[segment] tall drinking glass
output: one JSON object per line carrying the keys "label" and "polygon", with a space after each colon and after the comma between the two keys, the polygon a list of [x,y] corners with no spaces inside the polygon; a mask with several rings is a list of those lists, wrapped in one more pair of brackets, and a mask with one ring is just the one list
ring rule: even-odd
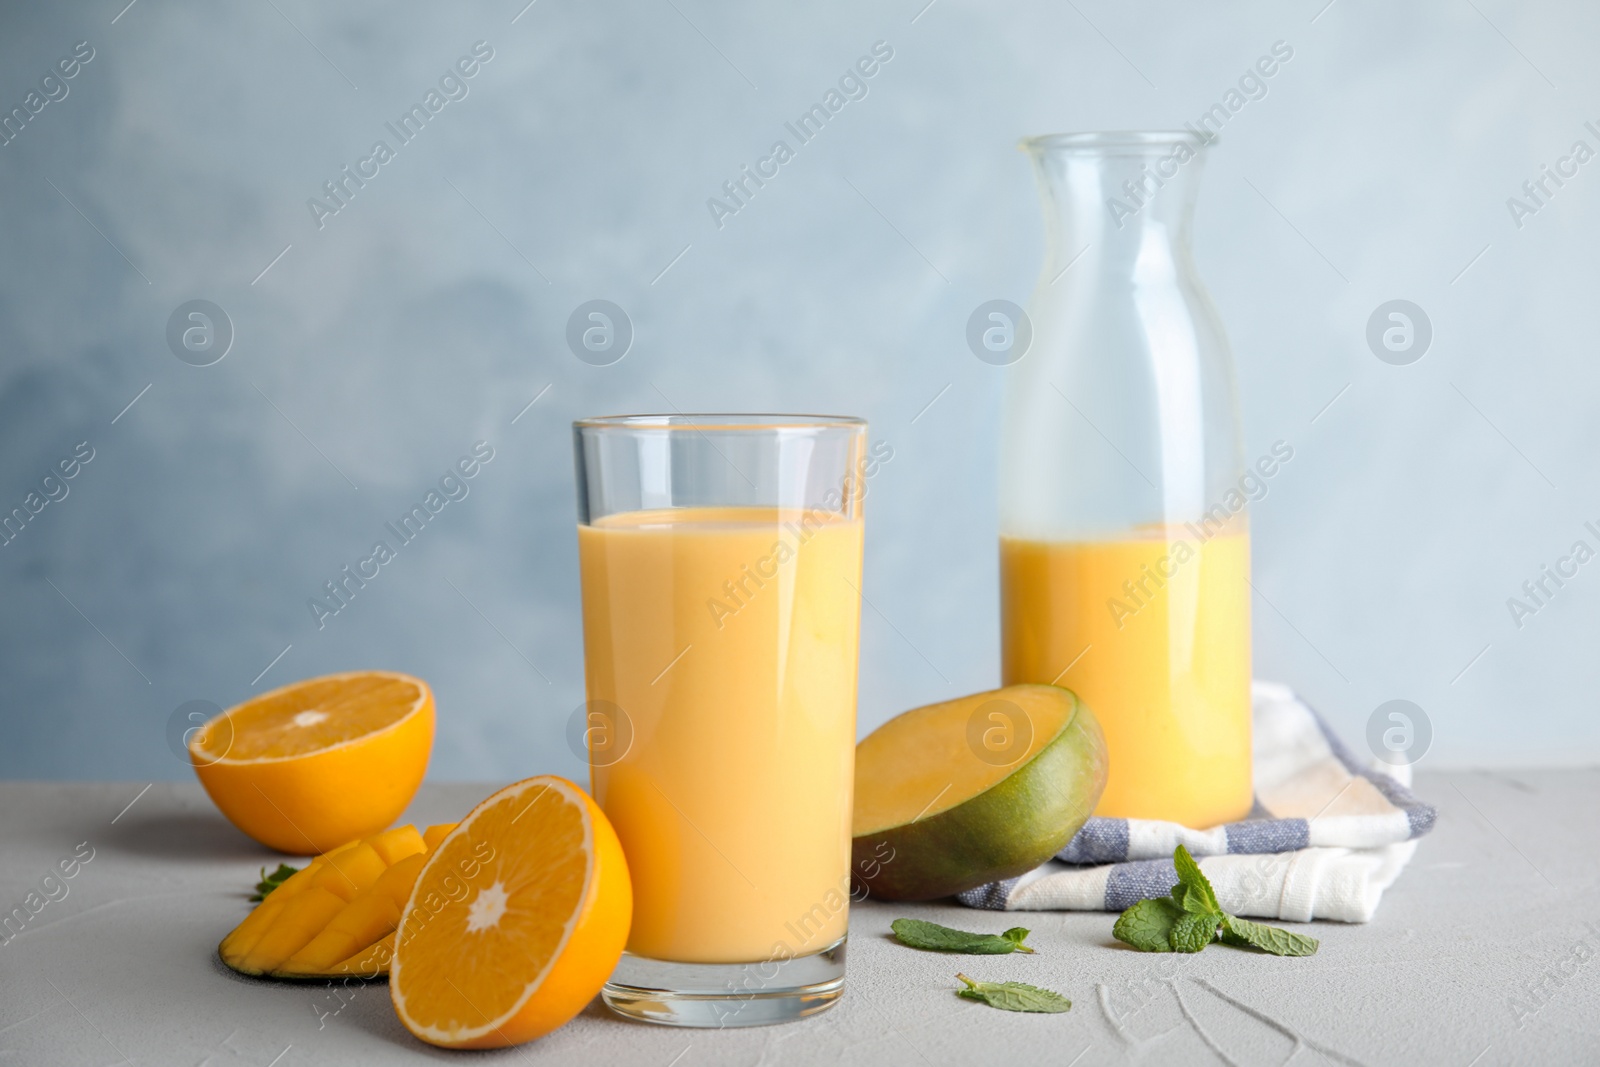
{"label": "tall drinking glass", "polygon": [[590,768],[593,793],[621,838],[633,881],[635,908],[627,951],[602,995],[612,1010],[632,1017],[685,1026],[744,1026],[784,1021],[822,1011],[842,994],[848,913],[866,423],[850,418],[761,415],[647,415],[586,419],[574,423]]}

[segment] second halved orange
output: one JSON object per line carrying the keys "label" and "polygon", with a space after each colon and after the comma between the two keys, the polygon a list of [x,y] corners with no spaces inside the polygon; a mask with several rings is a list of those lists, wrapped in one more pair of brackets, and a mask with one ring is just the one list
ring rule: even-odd
{"label": "second halved orange", "polygon": [[616,967],[627,940],[632,914],[632,886],[619,840],[603,813],[588,795],[563,777],[539,776],[506,787],[484,801],[434,850],[419,876],[397,929],[390,971],[390,993],[399,1019],[417,1037],[435,1045],[460,1048],[500,1047],[538,1038],[567,1022],[591,1001]]}

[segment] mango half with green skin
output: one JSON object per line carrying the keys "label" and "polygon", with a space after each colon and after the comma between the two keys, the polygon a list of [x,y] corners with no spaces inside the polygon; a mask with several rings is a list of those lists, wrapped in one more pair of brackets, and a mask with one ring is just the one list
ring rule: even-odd
{"label": "mango half with green skin", "polygon": [[1030,871],[1054,856],[1073,837],[1093,811],[1105,786],[1109,762],[1101,728],[1089,709],[1069,689],[1048,685],[1016,685],[910,710],[884,724],[857,745],[853,823],[853,875],[874,898],[910,901],[936,899]]}

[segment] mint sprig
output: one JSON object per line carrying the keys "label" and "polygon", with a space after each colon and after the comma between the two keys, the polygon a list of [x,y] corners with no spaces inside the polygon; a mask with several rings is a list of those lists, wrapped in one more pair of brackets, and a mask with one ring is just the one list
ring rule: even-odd
{"label": "mint sprig", "polygon": [[1113,934],[1117,939],[1141,951],[1152,952],[1168,952],[1173,950],[1170,938],[1177,920],[1187,913],[1171,898],[1153,898],[1139,901],[1124,911],[1115,924]]}
{"label": "mint sprig", "polygon": [[1070,1010],[1072,1002],[1057,992],[1020,982],[1004,982],[994,983],[975,980],[959,972],[956,976],[967,987],[957,991],[959,997],[981,1002],[993,1007],[1013,1012],[1061,1013]]}
{"label": "mint sprig", "polygon": [[269,875],[263,866],[261,870],[262,877],[255,887],[255,893],[249,898],[249,902],[260,902],[291,876],[297,873],[299,869],[280,863],[276,871]]}
{"label": "mint sprig", "polygon": [[926,921],[907,918],[893,920],[891,927],[897,939],[907,946],[924,950],[968,954],[1007,954],[1015,952],[1031,953],[1035,950],[1022,943],[1030,931],[1020,927],[1011,928],[998,935],[966,932]]}
{"label": "mint sprig", "polygon": [[1222,910],[1210,883],[1186,848],[1180,844],[1174,851],[1174,865],[1179,881],[1172,889],[1170,897],[1141,900],[1123,912],[1114,926],[1113,936],[1139,951],[1196,953],[1217,940],[1236,947],[1253,948],[1279,956],[1310,956],[1320,948],[1318,939],[1232,916]]}
{"label": "mint sprig", "polygon": [[1225,916],[1221,940],[1225,943],[1241,947],[1251,946],[1278,956],[1307,956],[1315,954],[1320,944],[1315,938],[1236,917]]}
{"label": "mint sprig", "polygon": [[1208,912],[1221,913],[1222,909],[1209,882],[1187,849],[1180,844],[1176,848],[1174,854],[1174,864],[1180,884],[1186,891],[1182,897],[1175,896],[1186,911],[1198,914]]}
{"label": "mint sprig", "polygon": [[1200,951],[1215,940],[1225,916],[1219,912],[1188,912],[1175,923],[1170,935],[1170,942],[1174,952],[1193,953]]}

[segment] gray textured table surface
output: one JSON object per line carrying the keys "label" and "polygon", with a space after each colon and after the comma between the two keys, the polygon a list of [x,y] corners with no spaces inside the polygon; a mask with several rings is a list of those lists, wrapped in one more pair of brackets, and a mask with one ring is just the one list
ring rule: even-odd
{"label": "gray textured table surface", "polygon": [[[1440,820],[1369,925],[1316,924],[1323,948],[1313,959],[1276,959],[1216,946],[1195,957],[1150,956],[1129,951],[1110,939],[1111,917],[1095,914],[1021,913],[1012,917],[943,905],[860,905],[852,912],[848,992],[839,1006],[812,1020],[778,1027],[714,1032],[680,1030],[622,1021],[595,1003],[566,1028],[530,1046],[496,1053],[449,1053],[416,1043],[397,1023],[381,983],[338,995],[327,988],[241,980],[215,962],[214,944],[246,911],[242,890],[273,857],[231,828],[193,784],[0,783],[0,907],[18,905],[60,859],[93,849],[93,856],[18,936],[0,945],[0,1064],[277,1066],[457,1060],[693,1067],[699,1064],[1105,1064],[1144,1063],[1473,1065],[1600,1062],[1600,771],[1420,774],[1416,791],[1440,806]],[[912,951],[887,940],[888,923],[900,913],[993,931],[1016,921],[1033,929],[1034,956],[952,958]],[[957,968],[981,977],[1018,979],[1056,988],[1075,1002],[1065,1016],[1014,1016],[954,997]],[[426,786],[409,815],[420,824],[457,819],[489,789],[477,784]]]}

